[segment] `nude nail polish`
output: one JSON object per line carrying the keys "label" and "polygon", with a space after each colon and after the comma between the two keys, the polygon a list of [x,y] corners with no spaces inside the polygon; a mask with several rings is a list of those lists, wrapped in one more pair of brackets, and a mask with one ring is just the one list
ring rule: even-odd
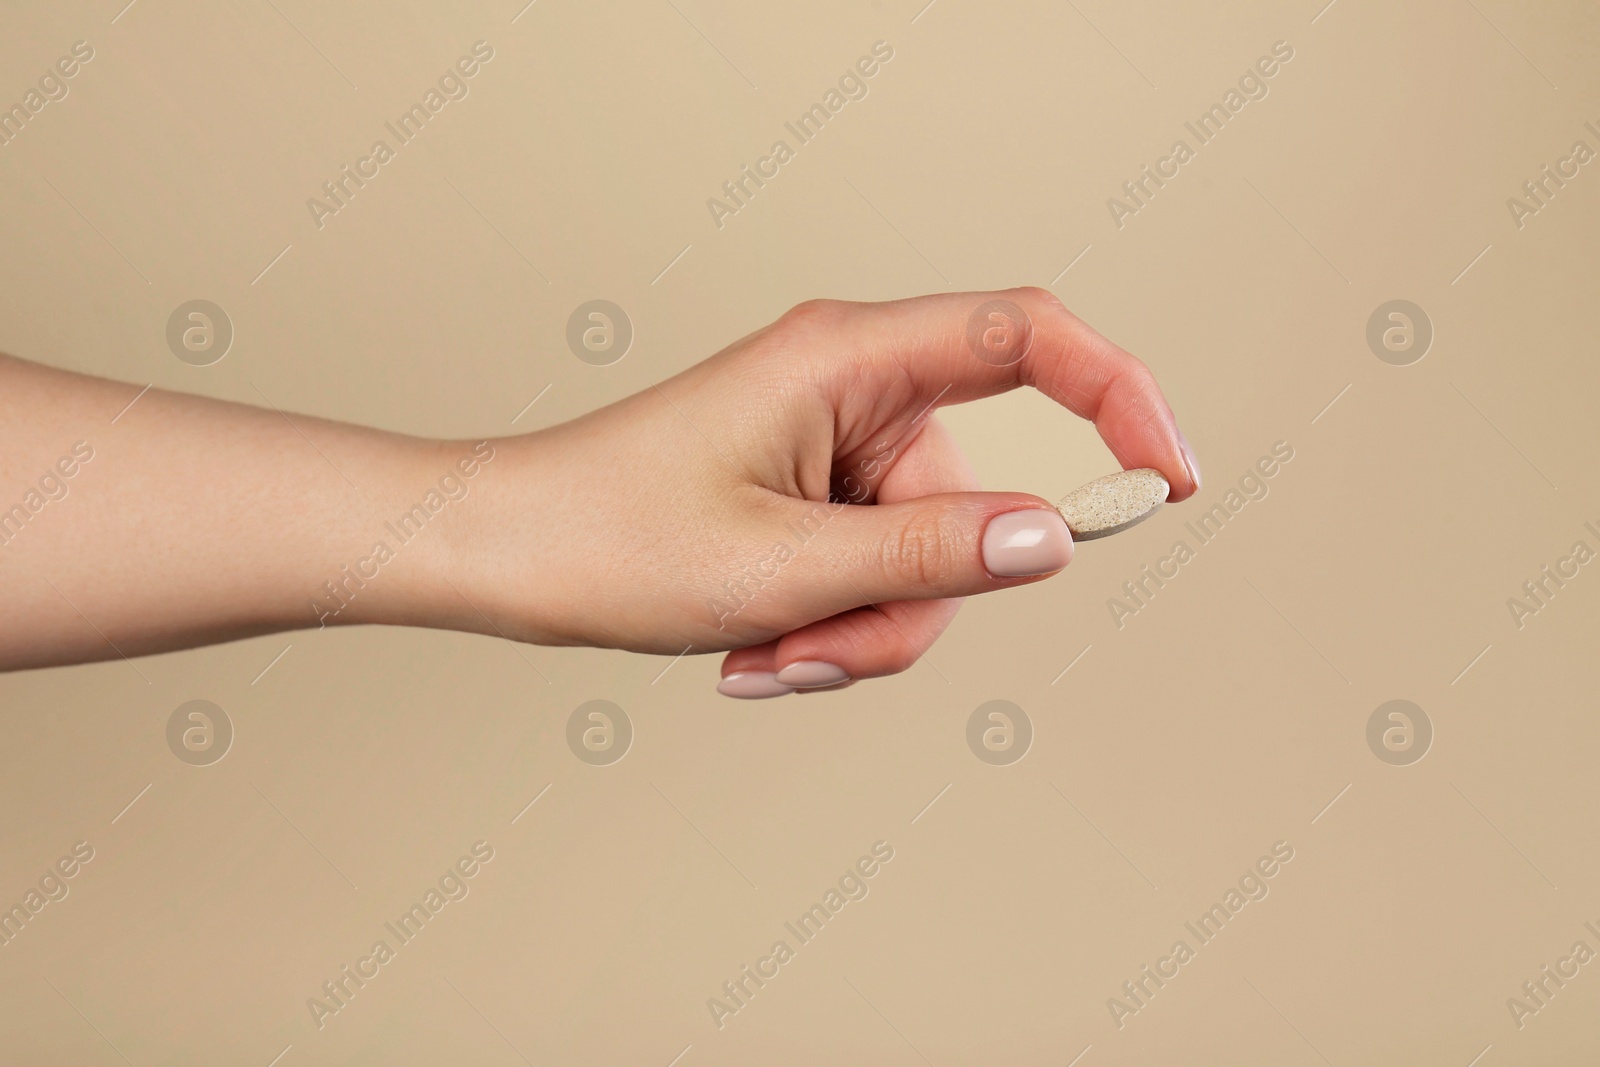
{"label": "nude nail polish", "polygon": [[767,671],[744,671],[733,673],[723,678],[717,686],[717,691],[723,695],[740,699],[762,699],[786,695],[794,691],[794,687],[778,682],[775,673]]}
{"label": "nude nail polish", "polygon": [[833,685],[849,680],[849,673],[837,665],[817,660],[802,660],[789,665],[777,672],[776,679],[782,684],[799,688],[813,688]]}
{"label": "nude nail polish", "polygon": [[1071,562],[1073,551],[1072,539],[1065,520],[1055,511],[1036,508],[1000,514],[990,520],[982,536],[982,555],[984,566],[991,575],[998,577],[1017,577],[1039,575],[1057,571]]}

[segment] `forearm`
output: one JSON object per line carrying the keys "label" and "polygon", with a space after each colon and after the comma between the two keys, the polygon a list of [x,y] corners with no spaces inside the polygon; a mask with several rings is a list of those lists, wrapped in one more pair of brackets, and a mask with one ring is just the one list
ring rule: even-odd
{"label": "forearm", "polygon": [[451,512],[493,468],[493,445],[428,441],[293,414],[150,389],[128,408],[139,387],[71,374],[0,356],[0,593],[7,608],[0,622],[0,668],[9,669],[138,655],[279,630],[363,622],[470,624],[471,608],[444,612],[454,541]]}

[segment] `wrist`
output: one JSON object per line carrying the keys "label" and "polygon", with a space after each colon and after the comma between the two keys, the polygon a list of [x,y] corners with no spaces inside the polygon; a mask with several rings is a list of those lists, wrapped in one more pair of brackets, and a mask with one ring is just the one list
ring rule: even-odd
{"label": "wrist", "polygon": [[365,472],[353,516],[327,539],[311,582],[305,610],[313,626],[377,624],[492,631],[453,587],[462,587],[468,567],[463,567],[462,516],[499,454],[495,443],[482,440],[429,440],[386,435],[377,452],[381,459]]}
{"label": "wrist", "polygon": [[393,537],[408,546],[422,542],[413,532],[426,514],[422,529],[432,542],[427,551],[418,553],[419,566],[408,574],[404,606],[407,624],[472,632],[537,644],[571,644],[578,640],[566,630],[567,619],[555,608],[550,596],[549,554],[540,545],[540,532],[548,528],[552,493],[551,456],[541,433],[504,438],[432,441],[428,458],[413,479],[418,488],[403,505],[410,524],[393,524]]}

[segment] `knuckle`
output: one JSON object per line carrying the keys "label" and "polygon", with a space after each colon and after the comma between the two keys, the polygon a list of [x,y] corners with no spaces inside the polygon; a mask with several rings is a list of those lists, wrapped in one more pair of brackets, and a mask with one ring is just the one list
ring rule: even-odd
{"label": "knuckle", "polygon": [[1022,286],[1011,291],[1019,297],[1035,305],[1041,310],[1053,313],[1067,311],[1066,306],[1053,292],[1046,288],[1038,286]]}
{"label": "knuckle", "polygon": [[885,538],[882,546],[883,566],[890,579],[918,586],[938,589],[947,587],[960,571],[958,539],[945,517],[933,509],[926,509],[915,514]]}
{"label": "knuckle", "polygon": [[919,659],[919,652],[908,643],[907,639],[895,634],[890,641],[889,649],[882,654],[881,669],[887,674],[898,674],[909,670]]}
{"label": "knuckle", "polygon": [[1164,408],[1161,389],[1155,374],[1146,364],[1131,355],[1126,357],[1125,368],[1120,375],[1126,383],[1133,397],[1133,406],[1147,416],[1157,414]]}
{"label": "knuckle", "polygon": [[846,305],[840,301],[828,299],[812,299],[793,306],[779,318],[779,324],[791,330],[823,329],[836,325],[842,316]]}
{"label": "knuckle", "polygon": [[1131,355],[1126,355],[1119,374],[1138,394],[1148,394],[1156,388],[1158,384],[1154,372],[1142,361]]}

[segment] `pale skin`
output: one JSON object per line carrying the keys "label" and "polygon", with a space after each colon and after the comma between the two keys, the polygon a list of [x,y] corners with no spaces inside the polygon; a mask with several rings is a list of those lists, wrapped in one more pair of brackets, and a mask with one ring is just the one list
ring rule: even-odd
{"label": "pale skin", "polygon": [[[812,301],[661,384],[563,425],[486,442],[420,439],[312,417],[151,389],[125,410],[139,388],[0,356],[0,670],[12,670],[145,655],[280,631],[359,623],[458,629],[546,645],[589,645],[657,654],[724,652],[722,691],[744,697],[833,688],[910,669],[946,628],[964,597],[1044,580],[1071,561],[1071,539],[1047,500],[1020,492],[980,492],[968,463],[934,411],[1022,386],[1033,386],[1094,425],[1122,467],[1160,469],[1178,502],[1199,489],[1198,467],[1156,382],[1144,364],[1092,330],[1045,290],[944,294],[879,304]],[[1032,340],[1018,362],[1000,367],[974,357],[964,331],[974,308],[997,296],[1023,308],[1032,324]],[[391,526],[432,492],[435,509],[402,539]]]}

